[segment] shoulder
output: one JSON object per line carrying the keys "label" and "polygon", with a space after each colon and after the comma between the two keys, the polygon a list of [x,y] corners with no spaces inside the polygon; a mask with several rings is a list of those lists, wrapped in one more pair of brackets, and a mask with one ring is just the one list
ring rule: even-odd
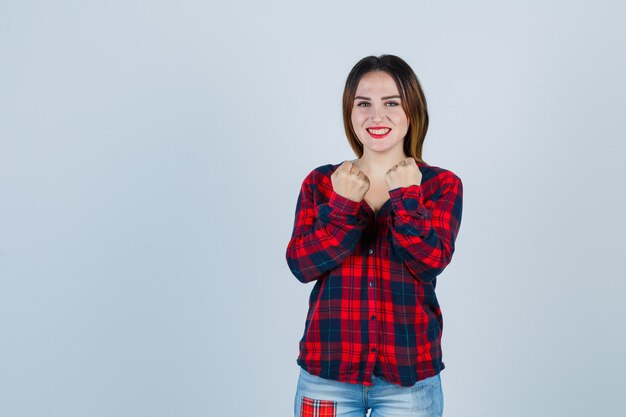
{"label": "shoulder", "polygon": [[461,184],[461,179],[456,173],[449,169],[434,165],[431,165],[424,162],[418,162],[418,166],[423,175],[422,183],[429,182],[431,181],[438,184]]}
{"label": "shoulder", "polygon": [[318,166],[312,169],[307,175],[305,179],[305,183],[311,183],[328,182],[333,172],[340,166],[343,161],[336,163],[330,163]]}
{"label": "shoulder", "polygon": [[330,163],[317,166],[310,170],[303,181],[301,191],[311,194],[317,199],[329,199],[333,189],[331,175],[341,164],[344,161],[337,163]]}
{"label": "shoulder", "polygon": [[452,195],[461,197],[463,192],[463,185],[459,176],[453,170],[437,166],[418,162],[418,165],[422,174],[422,179],[421,183],[425,198],[428,199],[437,200],[444,195]]}
{"label": "shoulder", "polygon": [[[439,188],[442,186],[462,186],[461,178],[452,170],[435,165],[432,165],[425,162],[416,162],[422,174],[422,184],[429,183],[434,188]],[[309,172],[304,180],[305,184],[315,187],[321,184],[325,186],[331,185],[331,175],[344,161],[320,165],[314,168]]]}

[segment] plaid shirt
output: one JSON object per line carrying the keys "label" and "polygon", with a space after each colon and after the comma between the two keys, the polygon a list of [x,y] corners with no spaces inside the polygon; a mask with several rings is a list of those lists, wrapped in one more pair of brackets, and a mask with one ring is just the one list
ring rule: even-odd
{"label": "plaid shirt", "polygon": [[462,215],[462,181],[453,172],[418,161],[422,177],[421,184],[389,190],[390,197],[376,214],[365,200],[354,202],[334,192],[330,176],[340,164],[329,164],[313,169],[303,181],[297,201],[293,233],[286,249],[286,260],[291,271],[301,283],[316,281],[309,298],[309,305],[297,363],[310,373],[323,378],[371,386],[373,372],[391,383],[410,387],[418,381],[437,374],[445,368],[441,353],[442,315],[435,293],[436,278],[451,261]]}

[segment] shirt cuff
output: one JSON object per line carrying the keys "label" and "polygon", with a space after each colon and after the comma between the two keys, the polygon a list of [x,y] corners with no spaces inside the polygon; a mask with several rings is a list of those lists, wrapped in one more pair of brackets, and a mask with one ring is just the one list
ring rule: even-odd
{"label": "shirt cuff", "polygon": [[410,216],[426,219],[430,219],[432,214],[424,205],[423,200],[423,190],[421,186],[422,185],[414,184],[407,187],[400,187],[390,190],[389,193],[392,204],[398,214],[406,214]]}
{"label": "shirt cuff", "polygon": [[332,208],[332,211],[340,215],[351,215],[353,216],[357,214],[362,201],[357,202],[349,199],[338,194],[333,190],[329,199],[328,205]]}

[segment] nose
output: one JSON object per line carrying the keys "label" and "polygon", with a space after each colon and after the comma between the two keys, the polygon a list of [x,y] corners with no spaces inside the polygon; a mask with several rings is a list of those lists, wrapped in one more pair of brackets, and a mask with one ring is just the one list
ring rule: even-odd
{"label": "nose", "polygon": [[382,121],[384,114],[383,109],[377,106],[373,106],[372,111],[372,119],[375,121]]}

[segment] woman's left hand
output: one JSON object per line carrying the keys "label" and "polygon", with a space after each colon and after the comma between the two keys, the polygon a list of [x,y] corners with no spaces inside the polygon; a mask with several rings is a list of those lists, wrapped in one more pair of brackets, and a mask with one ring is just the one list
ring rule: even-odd
{"label": "woman's left hand", "polygon": [[407,157],[386,172],[385,179],[389,191],[390,190],[400,187],[407,187],[411,185],[421,185],[422,175],[415,159],[411,157]]}

